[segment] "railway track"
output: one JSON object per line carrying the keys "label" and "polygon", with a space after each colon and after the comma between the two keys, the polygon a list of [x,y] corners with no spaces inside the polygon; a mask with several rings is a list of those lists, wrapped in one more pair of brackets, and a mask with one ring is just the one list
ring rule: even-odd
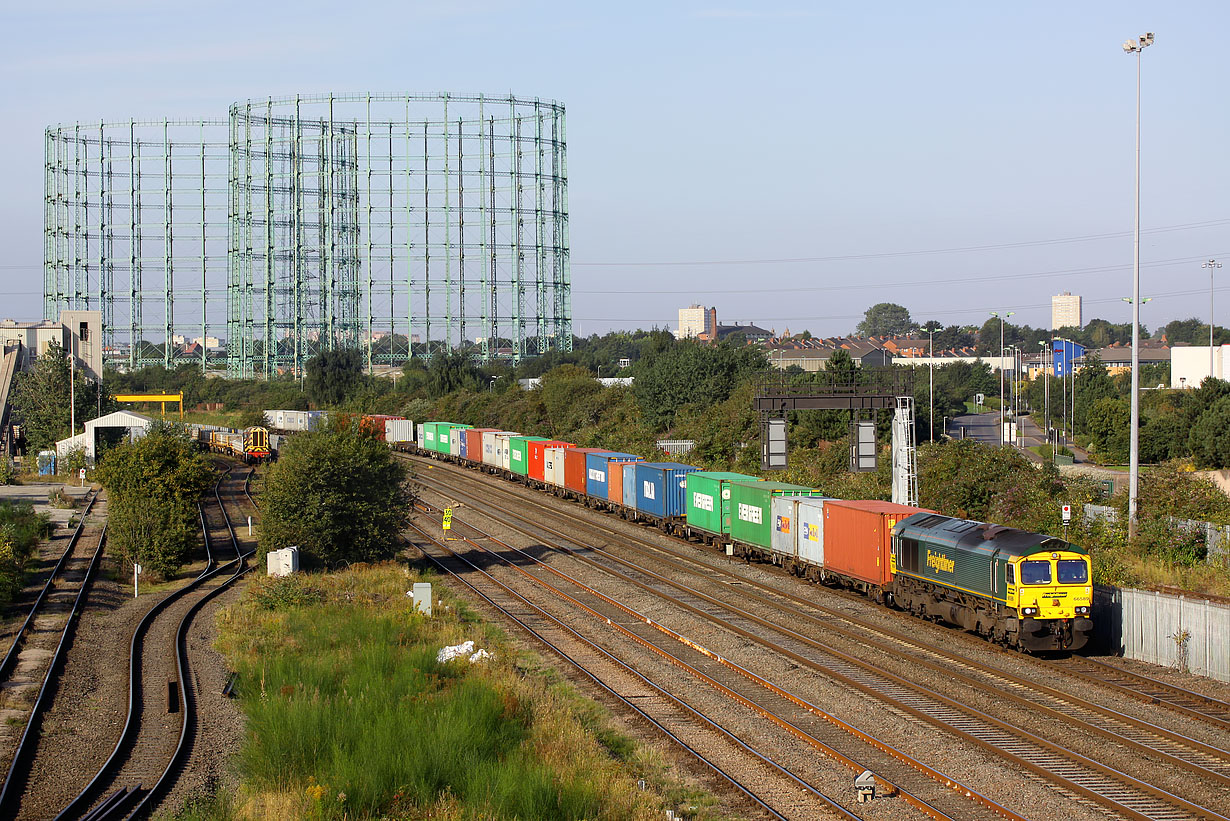
{"label": "railway track", "polygon": [[128,713],[125,726],[109,758],[82,791],[56,816],[57,821],[81,818],[95,820],[146,817],[168,793],[189,758],[196,729],[205,718],[197,714],[197,695],[193,684],[186,637],[193,618],[207,602],[227,589],[247,571],[250,552],[240,548],[219,490],[230,475],[229,469],[214,487],[213,499],[200,506],[207,558],[205,569],[194,579],[161,599],[147,612],[134,631],[130,649]]}
{"label": "railway track", "polygon": [[[5,690],[8,706],[31,695],[29,710],[10,760],[3,785],[0,789],[0,817],[12,817],[25,785],[27,769],[40,735],[42,716],[54,690],[57,677],[63,666],[88,589],[97,571],[105,542],[106,502],[92,492],[67,546],[52,569],[0,664],[0,684]],[[90,522],[91,514],[98,522]]]}
{"label": "railway track", "polygon": [[[1203,807],[990,716],[978,712],[853,657],[796,633],[792,638],[796,650],[775,648],[795,661],[891,704],[898,710],[1008,758],[1023,769],[1031,771],[1071,791],[1112,807],[1122,818],[1221,817],[1216,811]],[[1129,723],[1130,717],[1121,716],[1134,733],[1116,733],[1085,721],[1086,728],[1122,744],[1133,745],[1168,763],[1179,765],[1207,778],[1226,780],[1224,750],[1206,747],[1202,749],[1190,739],[1165,737]],[[734,620],[787,634],[792,632],[702,595],[700,607],[684,606],[698,615],[704,615],[703,608],[724,607],[729,614],[722,619],[735,631],[749,639],[763,641],[755,631],[733,625]],[[579,545],[573,538],[547,527],[538,516],[530,529],[509,525],[537,538],[543,530]],[[672,596],[678,605],[683,597],[697,598],[697,592],[673,582],[658,594]],[[634,582],[647,588],[663,584],[663,578],[623,561],[629,570],[658,578],[650,584]],[[472,508],[492,505],[461,493],[461,498],[470,498]],[[505,525],[509,516],[524,518],[506,509],[497,511]],[[455,485],[448,490],[452,498],[459,498]],[[431,481],[443,485],[437,472]],[[1066,717],[1062,711],[1051,711],[1061,718]]]}
{"label": "railway track", "polygon": [[[876,773],[882,789],[901,798],[922,815],[936,819],[987,819],[992,816],[1019,820],[1021,816],[954,779],[811,703],[679,633],[509,544],[469,522],[454,518],[454,527],[470,528],[477,536],[465,543],[564,601],[648,651],[783,731],[785,735],[858,773],[867,768]],[[525,568],[548,572],[559,581],[548,582]],[[492,548],[493,544],[516,555],[514,560]],[[559,583],[574,588],[572,593],[561,590]],[[593,607],[580,599],[592,599]]]}

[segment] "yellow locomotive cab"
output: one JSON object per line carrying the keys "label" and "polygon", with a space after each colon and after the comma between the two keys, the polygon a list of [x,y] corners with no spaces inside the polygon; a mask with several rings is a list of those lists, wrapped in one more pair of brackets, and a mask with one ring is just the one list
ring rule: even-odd
{"label": "yellow locomotive cab", "polygon": [[1092,585],[1089,559],[1086,555],[1069,551],[1044,551],[1021,557],[1008,565],[1006,582],[1007,604],[1015,608],[1021,618],[1038,619],[1062,619],[1089,618],[1092,602]]}

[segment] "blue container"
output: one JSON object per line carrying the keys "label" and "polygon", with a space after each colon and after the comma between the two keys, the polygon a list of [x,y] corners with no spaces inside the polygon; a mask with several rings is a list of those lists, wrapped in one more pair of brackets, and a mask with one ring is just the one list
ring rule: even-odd
{"label": "blue container", "polygon": [[636,484],[636,511],[663,518],[685,517],[687,512],[686,499],[686,474],[700,470],[694,466],[670,462],[639,463],[635,469]]}
{"label": "blue container", "polygon": [[640,457],[632,454],[613,452],[598,452],[586,454],[586,466],[587,470],[586,485],[586,492],[589,496],[604,500],[608,500],[608,470],[607,466],[609,461],[630,462],[639,461]]}
{"label": "blue container", "polygon": [[638,462],[624,465],[622,472],[622,502],[625,507],[635,510],[637,509],[636,484],[636,468],[644,462]]}
{"label": "blue container", "polygon": [[467,446],[469,437],[463,434],[459,438],[459,451],[457,455],[462,459],[468,459],[467,450],[468,450]]}

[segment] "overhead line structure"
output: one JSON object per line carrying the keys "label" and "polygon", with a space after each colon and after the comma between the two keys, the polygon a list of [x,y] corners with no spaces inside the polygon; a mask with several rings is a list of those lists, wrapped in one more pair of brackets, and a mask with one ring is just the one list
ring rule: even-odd
{"label": "overhead line structure", "polygon": [[[46,131],[44,317],[52,320],[64,309],[100,309],[105,355],[130,367],[182,364],[171,337],[200,333],[203,349],[189,359],[204,369],[224,363],[232,377],[301,373],[308,358],[323,349],[359,348],[369,369],[459,350],[488,361],[572,348],[564,105],[556,102],[510,96],[368,93],[271,97],[232,104],[227,120],[160,120],[54,126]],[[227,353],[210,354],[204,341],[224,336]]]}

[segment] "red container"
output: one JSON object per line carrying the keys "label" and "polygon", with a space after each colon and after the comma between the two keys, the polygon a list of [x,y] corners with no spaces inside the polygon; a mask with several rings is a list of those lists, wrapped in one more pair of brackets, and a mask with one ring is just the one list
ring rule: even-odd
{"label": "red container", "polygon": [[565,487],[585,496],[587,488],[587,468],[586,455],[590,453],[608,453],[608,449],[600,448],[571,448],[565,452]]}
{"label": "red container", "polygon": [[924,509],[877,500],[857,501],[825,499],[824,504],[824,564],[827,570],[877,586],[887,585],[893,578],[890,561],[892,528],[899,521]]}
{"label": "red container", "polygon": [[528,460],[528,477],[540,481],[545,481],[544,472],[544,449],[550,447],[575,448],[573,444],[557,440],[550,440],[546,441],[531,441],[527,442]]}
{"label": "red container", "polygon": [[473,462],[482,463],[482,455],[483,451],[482,438],[483,432],[487,432],[500,430],[495,428],[471,428],[465,430],[463,435],[466,437],[466,444],[465,459]]}

